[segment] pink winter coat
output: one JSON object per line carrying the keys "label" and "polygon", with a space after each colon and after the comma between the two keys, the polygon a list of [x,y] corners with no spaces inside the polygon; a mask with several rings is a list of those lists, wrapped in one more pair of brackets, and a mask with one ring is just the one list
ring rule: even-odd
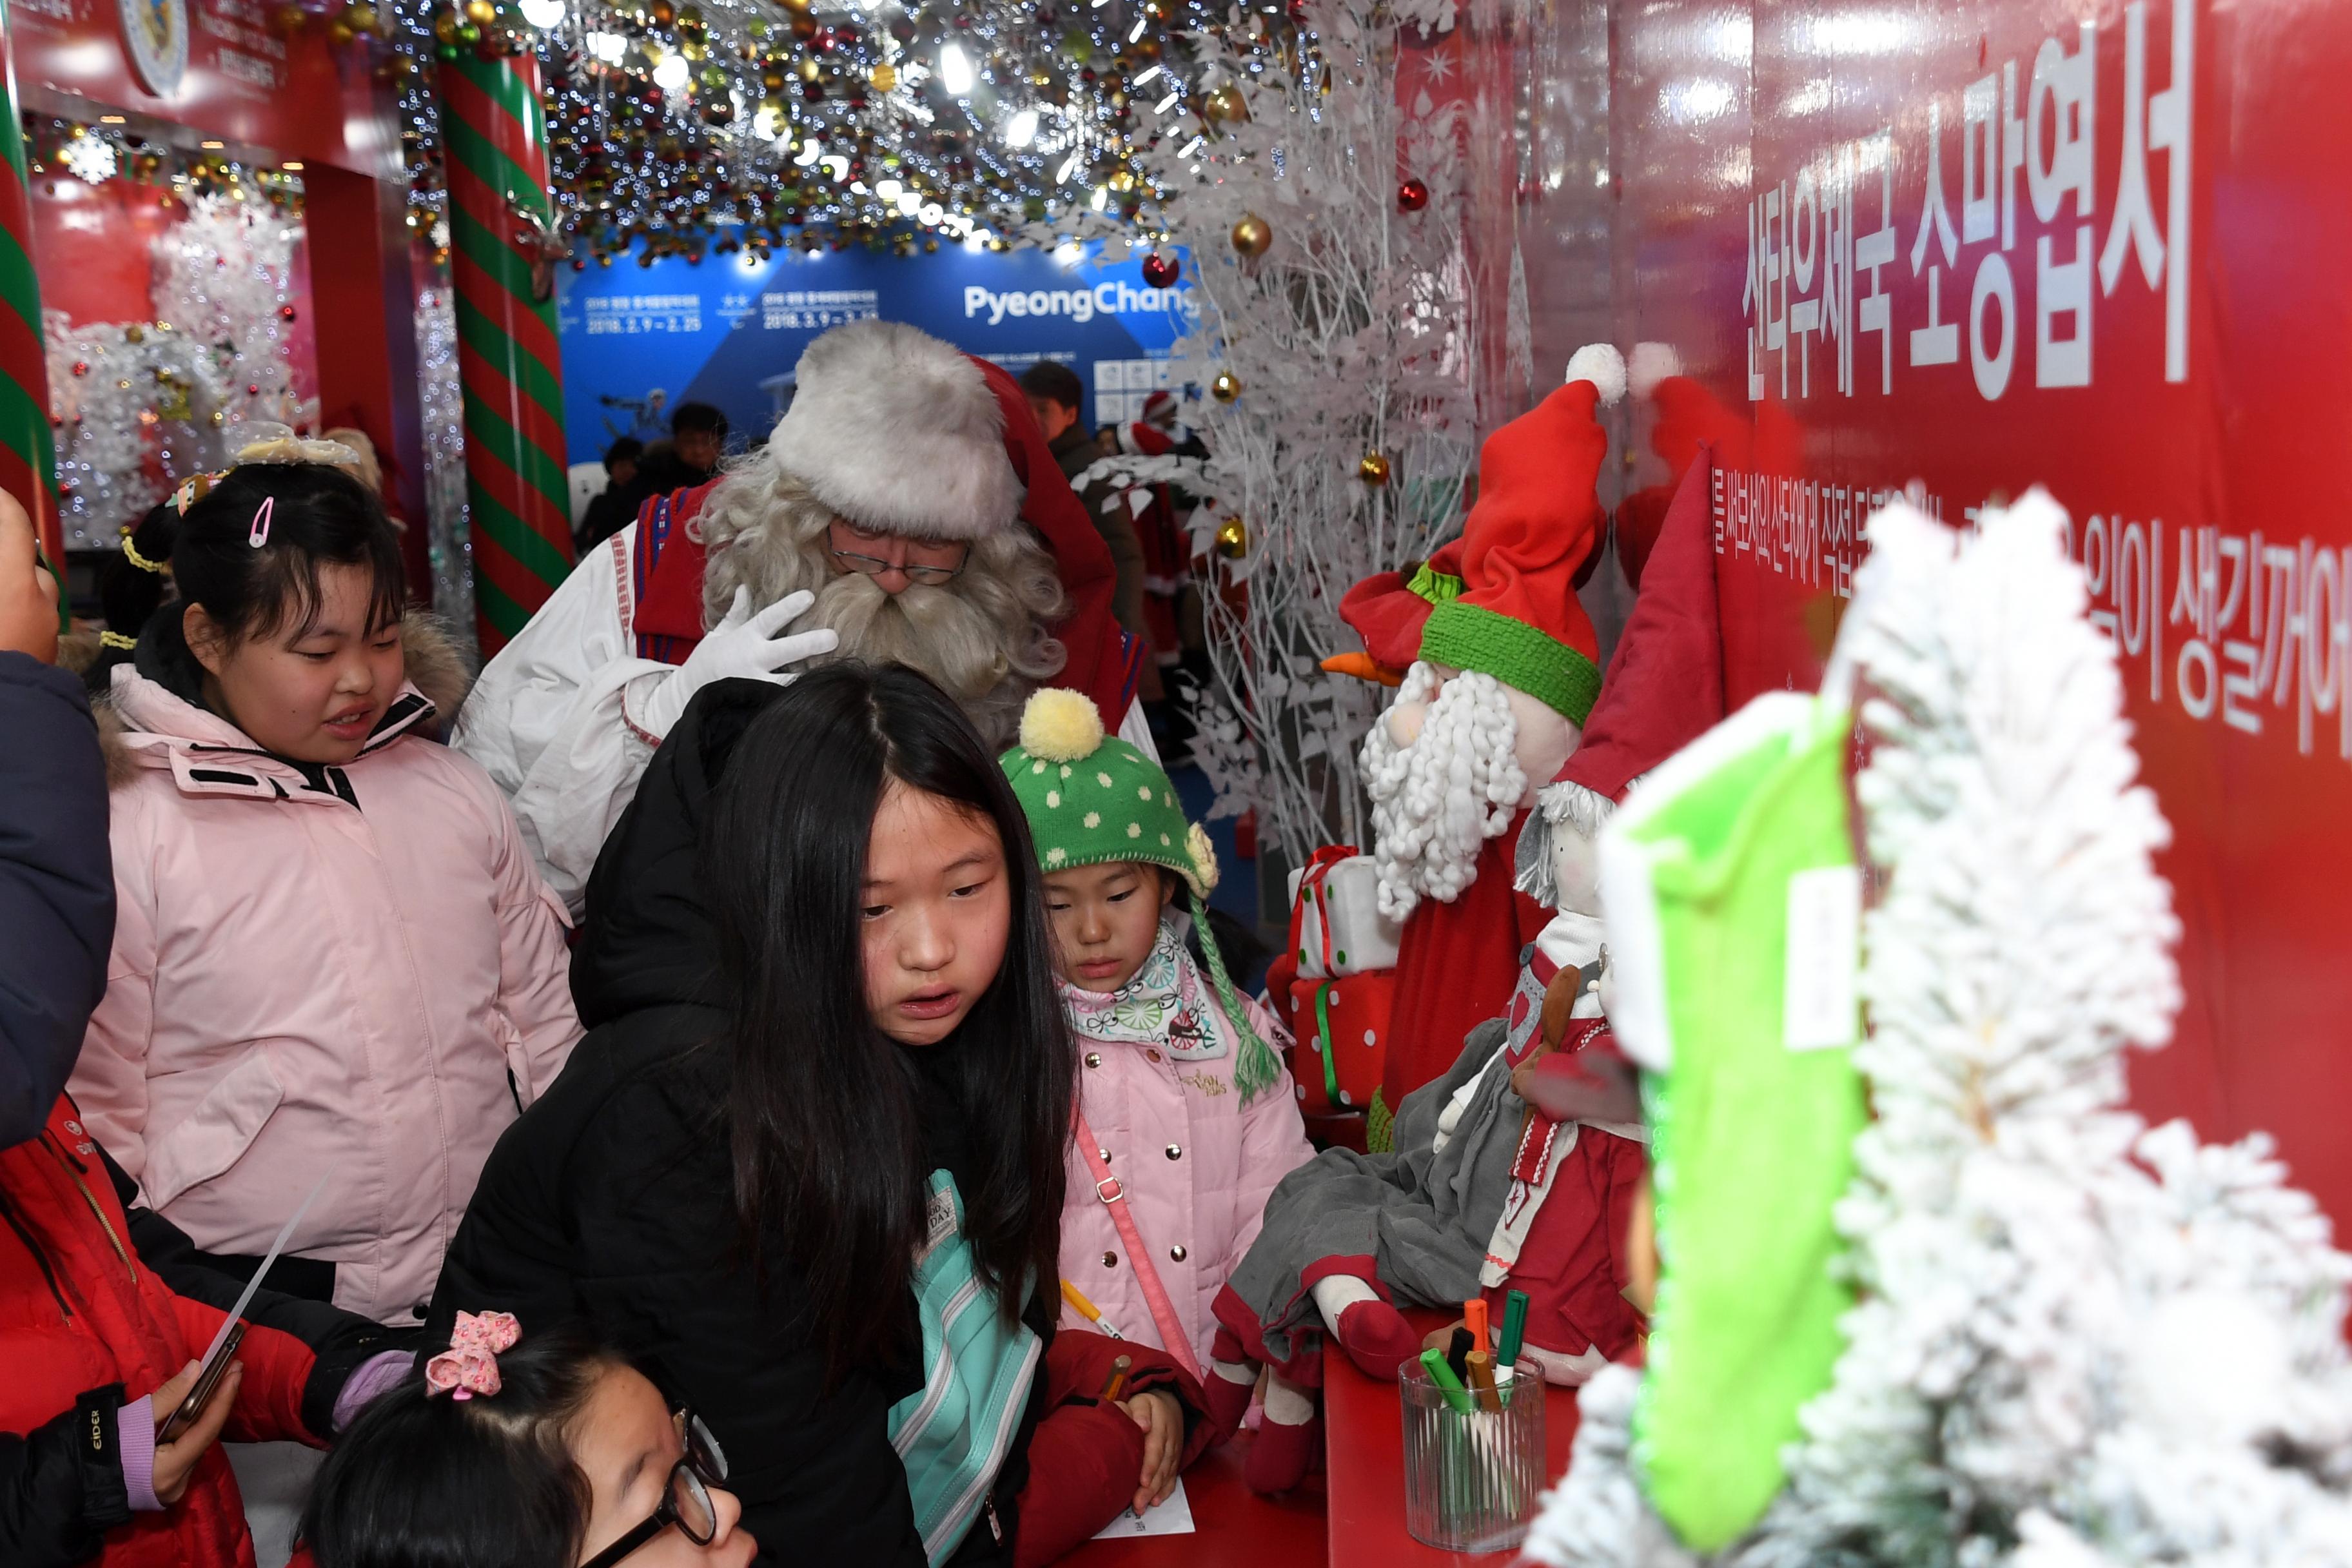
{"label": "pink winter coat", "polygon": [[69,1084],[90,1130],[142,1185],[147,1201],[210,1252],[257,1258],[323,1174],[326,1183],[289,1244],[288,1254],[334,1264],[334,1304],[382,1321],[405,1321],[429,1300],[442,1258],[496,1138],[556,1075],[581,1033],[570,995],[563,911],[543,886],[506,803],[478,764],[418,732],[436,709],[410,685],[359,758],[344,768],[299,768],[259,752],[236,729],[122,664],[115,670],[111,838],[119,908],[107,988]]}
{"label": "pink winter coat", "polygon": [[[1222,1056],[1182,1061],[1163,1047],[1099,1039],[1079,1031],[1081,1110],[1120,1186],[1150,1259],[1204,1370],[1216,1325],[1211,1303],[1259,1232],[1267,1196],[1286,1174],[1313,1157],[1287,1072],[1244,1107],[1233,1081],[1240,1041],[1220,1008],[1204,1008],[1226,1044]],[[1164,1347],[1136,1271],[1083,1153],[1071,1148],[1060,1255],[1063,1276],[1129,1340]],[[1286,1038],[1265,1010],[1244,1001],[1261,1038],[1280,1054]],[[1066,1300],[1063,1325],[1089,1326]]]}

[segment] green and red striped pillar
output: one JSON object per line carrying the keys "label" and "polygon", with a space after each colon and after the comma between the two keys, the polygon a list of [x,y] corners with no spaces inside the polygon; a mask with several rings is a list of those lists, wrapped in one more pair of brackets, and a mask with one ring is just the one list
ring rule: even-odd
{"label": "green and red striped pillar", "polygon": [[439,71],[478,636],[485,657],[515,636],[571,568],[568,489],[562,415],[561,364],[553,303],[533,299],[531,250],[517,209],[553,225],[545,128],[535,59],[529,55],[482,57],[467,52]]}
{"label": "green and red striped pillar", "polygon": [[33,236],[27,166],[13,69],[13,37],[5,0],[0,0],[0,486],[18,499],[34,520],[43,550],[51,561],[62,563],[64,545],[58,503],[38,284],[33,259]]}

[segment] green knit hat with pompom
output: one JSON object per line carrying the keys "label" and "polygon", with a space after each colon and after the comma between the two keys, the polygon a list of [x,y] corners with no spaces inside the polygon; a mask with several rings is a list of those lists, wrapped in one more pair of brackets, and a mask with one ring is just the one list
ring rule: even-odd
{"label": "green knit hat with pompom", "polygon": [[1163,866],[1182,878],[1192,895],[1193,918],[1201,927],[1209,978],[1223,1010],[1242,1039],[1234,1081],[1246,1101],[1278,1079],[1279,1059],[1250,1024],[1207,929],[1205,900],[1220,875],[1212,842],[1202,826],[1189,822],[1166,772],[1128,742],[1106,735],[1095,703],[1076,691],[1046,687],[1032,695],[1024,711],[1017,744],[999,760],[1028,820],[1040,867],[1047,872],[1118,861]]}

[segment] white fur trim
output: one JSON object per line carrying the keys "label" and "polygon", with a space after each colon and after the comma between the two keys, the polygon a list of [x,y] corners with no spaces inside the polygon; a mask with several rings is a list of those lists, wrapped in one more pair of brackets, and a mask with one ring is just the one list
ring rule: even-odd
{"label": "white fur trim", "polygon": [[1004,531],[1016,522],[1024,492],[1004,448],[1003,412],[979,365],[950,345],[908,324],[877,321],[858,321],[829,331],[811,342],[797,363],[795,401],[770,437],[769,449],[782,467],[804,481],[825,506],[863,528],[939,541],[971,540]]}
{"label": "white fur trim", "polygon": [[1627,384],[1627,368],[1623,358],[1612,345],[1606,343],[1586,344],[1575,352],[1568,364],[1565,382],[1590,381],[1599,389],[1601,405],[1613,405],[1624,395]]}
{"label": "white fur trim", "polygon": [[1628,387],[1636,398],[1647,400],[1661,382],[1684,373],[1678,354],[1672,345],[1656,342],[1638,342],[1627,362]]}

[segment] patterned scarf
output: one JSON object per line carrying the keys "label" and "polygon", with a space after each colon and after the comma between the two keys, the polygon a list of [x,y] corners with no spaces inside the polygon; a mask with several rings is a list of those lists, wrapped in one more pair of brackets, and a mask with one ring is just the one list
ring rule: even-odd
{"label": "patterned scarf", "polygon": [[1230,1047],[1209,1014],[1214,1004],[1195,964],[1176,937],[1171,923],[1162,921],[1146,962],[1128,983],[1110,994],[1089,992],[1063,981],[1059,987],[1075,1031],[1093,1039],[1163,1047],[1175,1060],[1189,1061],[1213,1059],[1226,1055]]}

